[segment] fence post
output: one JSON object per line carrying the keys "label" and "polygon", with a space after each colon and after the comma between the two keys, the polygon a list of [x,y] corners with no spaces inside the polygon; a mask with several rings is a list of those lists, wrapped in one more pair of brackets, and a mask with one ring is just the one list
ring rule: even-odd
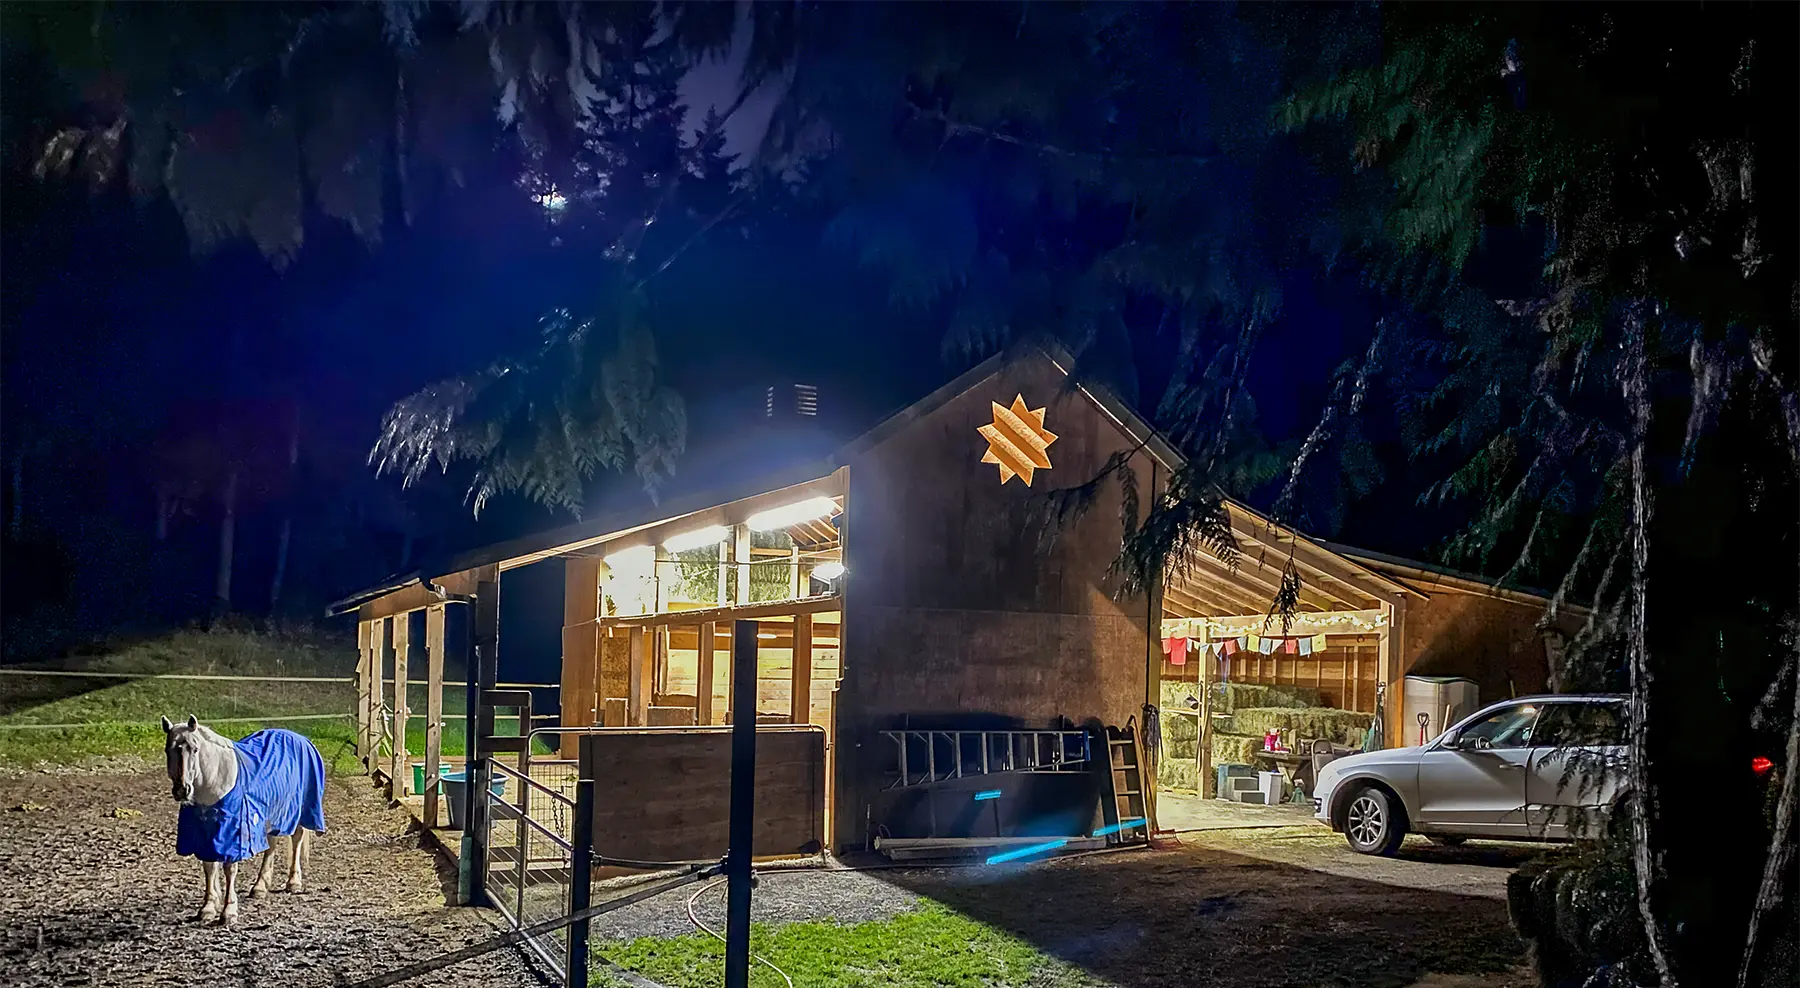
{"label": "fence post", "polygon": [[494,688],[497,675],[499,624],[499,575],[496,568],[489,567],[478,577],[475,607],[471,623],[473,667],[469,677],[470,730],[467,739],[466,783],[468,804],[464,822],[474,839],[466,841],[470,874],[468,905],[489,905],[486,887],[490,817],[488,792],[491,776],[483,739],[493,733],[494,713],[484,694]]}
{"label": "fence post", "polygon": [[724,988],[748,988],[751,887],[751,859],[754,828],[755,762],[756,729],[758,717],[757,692],[758,624],[754,621],[738,621],[733,624],[732,731],[728,847],[725,872],[728,880],[728,904]]}
{"label": "fence post", "polygon": [[[591,907],[593,817],[595,800],[591,748],[595,735],[580,736],[579,745],[577,794],[571,837],[571,861],[568,909],[570,913],[578,913]],[[569,929],[565,984],[579,988],[588,984],[588,951],[590,919],[579,919]]]}

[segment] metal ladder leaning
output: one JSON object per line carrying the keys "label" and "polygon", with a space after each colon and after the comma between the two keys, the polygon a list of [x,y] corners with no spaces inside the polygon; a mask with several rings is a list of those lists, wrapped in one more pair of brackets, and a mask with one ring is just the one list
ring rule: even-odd
{"label": "metal ladder leaning", "polygon": [[1143,772],[1135,731],[1135,718],[1131,718],[1123,728],[1105,727],[1105,734],[1109,767],[1109,798],[1101,800],[1106,825],[1093,836],[1105,836],[1110,844],[1119,845],[1148,839],[1148,817]]}

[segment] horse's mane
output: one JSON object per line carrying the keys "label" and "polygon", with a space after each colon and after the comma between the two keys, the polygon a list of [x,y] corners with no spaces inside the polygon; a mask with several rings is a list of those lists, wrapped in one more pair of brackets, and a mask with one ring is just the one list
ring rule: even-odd
{"label": "horse's mane", "polygon": [[193,729],[202,738],[211,743],[227,746],[233,746],[233,741],[219,734],[211,728],[203,724],[199,724]]}

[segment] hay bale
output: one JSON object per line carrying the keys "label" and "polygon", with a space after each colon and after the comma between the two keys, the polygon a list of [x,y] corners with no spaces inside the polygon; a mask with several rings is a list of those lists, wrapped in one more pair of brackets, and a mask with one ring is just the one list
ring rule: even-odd
{"label": "hay bale", "polygon": [[1352,746],[1360,744],[1371,719],[1370,714],[1325,707],[1253,707],[1236,709],[1231,716],[1231,733],[1260,737],[1270,731],[1290,731],[1296,740],[1324,739]]}
{"label": "hay bale", "polygon": [[1251,763],[1256,753],[1262,750],[1263,737],[1216,732],[1212,738],[1212,760],[1214,765],[1227,763],[1244,764]]}
{"label": "hay bale", "polygon": [[1270,685],[1243,683],[1228,683],[1221,686],[1218,708],[1226,712],[1233,712],[1241,708],[1261,708],[1272,707],[1309,708],[1321,706],[1320,691],[1311,687]]}
{"label": "hay bale", "polygon": [[1160,683],[1160,705],[1166,710],[1198,710],[1199,686],[1193,681],[1163,679]]}
{"label": "hay bale", "polygon": [[1199,734],[1199,717],[1166,713],[1161,717],[1162,734],[1165,741],[1195,741]]}
{"label": "hay bale", "polygon": [[1195,762],[1190,758],[1185,760],[1177,759],[1166,759],[1158,766],[1158,785],[1163,788],[1198,792],[1198,768]]}

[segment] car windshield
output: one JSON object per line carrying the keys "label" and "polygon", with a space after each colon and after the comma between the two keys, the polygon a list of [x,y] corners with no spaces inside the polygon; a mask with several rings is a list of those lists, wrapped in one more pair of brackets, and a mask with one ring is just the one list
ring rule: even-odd
{"label": "car windshield", "polygon": [[1503,708],[1469,725],[1456,737],[1457,746],[1463,748],[1515,748],[1529,746],[1538,716],[1538,707],[1528,704]]}

